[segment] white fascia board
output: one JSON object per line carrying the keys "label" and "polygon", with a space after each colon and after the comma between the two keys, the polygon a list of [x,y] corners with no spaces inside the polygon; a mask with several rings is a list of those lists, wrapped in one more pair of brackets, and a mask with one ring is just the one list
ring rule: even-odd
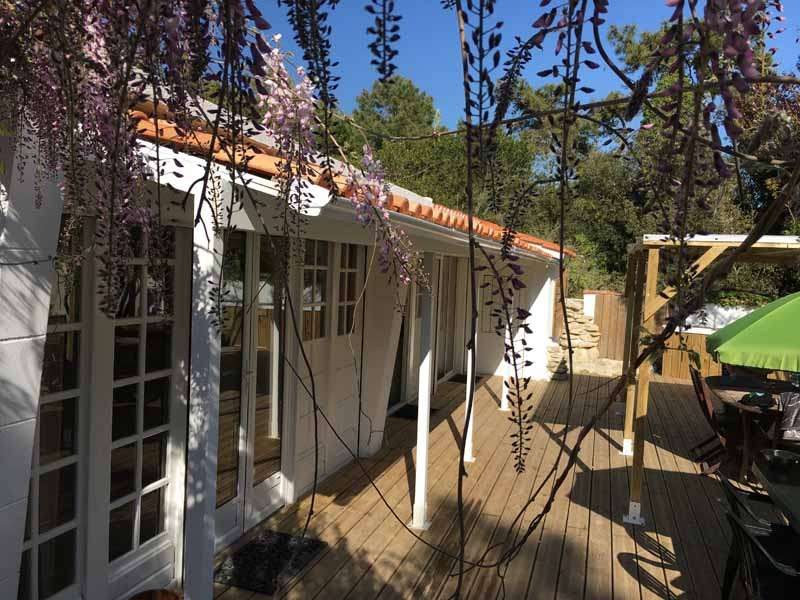
{"label": "white fascia board", "polygon": [[[409,236],[446,244],[451,244],[463,250],[465,257],[468,247],[469,235],[465,232],[456,230],[397,212],[390,212],[390,220],[398,224]],[[326,205],[323,217],[341,220],[354,220],[354,210],[349,199],[344,198],[334,204]],[[553,253],[543,248],[541,249],[554,257],[552,261],[537,255],[515,246],[516,253],[523,259],[549,264],[558,260],[558,253]],[[502,246],[498,242],[481,237],[477,237],[482,245],[493,252],[499,252]]]}
{"label": "white fascia board", "polygon": [[[163,185],[168,185],[180,191],[189,192],[193,184],[204,175],[207,166],[224,182],[234,185],[245,185],[248,189],[276,199],[280,193],[279,187],[275,181],[245,172],[235,181],[231,179],[229,170],[223,165],[212,161],[210,165],[204,158],[174,150],[165,146],[157,146],[151,142],[138,140],[140,154],[154,173],[160,166],[162,170],[159,180]],[[304,190],[307,200],[301,211],[306,216],[317,217],[330,200],[330,194],[327,189],[309,182],[304,182]],[[252,224],[236,224],[247,229],[255,230]],[[293,187],[294,192],[299,185],[295,180]],[[194,223],[186,223],[190,226]]]}

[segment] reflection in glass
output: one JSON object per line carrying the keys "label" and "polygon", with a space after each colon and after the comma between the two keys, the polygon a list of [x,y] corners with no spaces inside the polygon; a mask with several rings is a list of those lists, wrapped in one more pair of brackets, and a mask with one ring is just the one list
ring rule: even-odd
{"label": "reflection in glass", "polygon": [[142,496],[141,504],[140,530],[139,539],[140,545],[164,531],[163,493],[166,488],[162,487]]}
{"label": "reflection in glass", "polygon": [[117,283],[121,292],[118,299],[115,315],[117,319],[136,317],[141,316],[142,267],[135,265],[125,265],[120,267],[116,274]]}
{"label": "reflection in glass", "polygon": [[38,590],[40,599],[47,599],[75,582],[76,530],[72,529],[38,546]]}
{"label": "reflection in glass", "polygon": [[136,486],[137,452],[136,447],[136,442],[114,449],[111,454],[110,497],[111,501],[118,499],[134,491]]}
{"label": "reflection in glass", "polygon": [[110,512],[109,529],[109,561],[113,561],[131,550],[133,546],[133,537],[135,506],[135,502],[131,501],[115,509]]}
{"label": "reflection in glass", "polygon": [[148,270],[147,283],[147,314],[151,316],[171,316],[174,311],[174,290],[173,286],[174,276],[174,267],[164,264],[152,265]]}
{"label": "reflection in glass", "polygon": [[140,325],[115,326],[114,353],[114,379],[120,379],[138,375],[139,367],[139,357]]}
{"label": "reflection in glass", "polygon": [[40,410],[39,434],[40,438],[40,464],[44,465],[59,459],[75,454],[77,450],[77,427],[78,403],[76,397],[64,400],[42,404]]}
{"label": "reflection in glass", "polygon": [[79,379],[80,332],[63,332],[61,333],[48,333],[45,340],[44,356],[41,385],[41,395],[77,388]]}
{"label": "reflection in glass", "polygon": [[74,519],[76,514],[77,470],[77,464],[72,464],[44,474],[39,477],[39,499],[38,506],[39,516],[39,533],[41,534],[66,523]]}
{"label": "reflection in glass", "polygon": [[112,441],[133,435],[137,432],[137,424],[138,402],[137,398],[138,386],[137,384],[114,388],[113,397],[112,426]]}
{"label": "reflection in glass", "polygon": [[326,301],[327,297],[327,270],[317,270],[315,273],[316,277],[314,285],[314,290],[313,301],[316,303],[322,303]]}
{"label": "reflection in glass", "polygon": [[222,345],[219,410],[219,440],[217,470],[217,492],[216,505],[221,506],[235,497],[237,493],[239,460],[239,430],[241,418],[242,352],[243,326],[243,303],[245,284],[246,257],[245,246],[246,236],[241,232],[234,232],[229,235],[225,249],[222,270],[223,285],[222,314]]}
{"label": "reflection in glass", "polygon": [[277,262],[272,260],[268,241],[262,237],[260,244],[258,311],[257,316],[256,404],[255,409],[253,485],[257,485],[276,473],[280,471],[281,445],[280,439],[281,415],[280,393],[273,381],[278,382],[279,365],[277,356],[280,309],[275,307],[275,277],[272,266]]}
{"label": "reflection in glass", "polygon": [[142,445],[142,487],[145,487],[165,477],[165,471],[167,444],[167,432],[144,438]]}
{"label": "reflection in glass", "polygon": [[172,323],[168,321],[158,323],[152,323],[147,325],[146,350],[146,372],[168,369],[171,367],[172,337]]}
{"label": "reflection in glass", "polygon": [[56,277],[51,292],[48,320],[48,324],[74,323],[80,321],[81,268],[73,263],[56,259],[55,268]]}
{"label": "reflection in glass", "polygon": [[17,600],[30,600],[31,596],[30,582],[31,576],[31,550],[27,550],[22,553],[20,571],[20,576],[18,586]]}
{"label": "reflection in glass", "polygon": [[143,428],[145,431],[159,426],[164,425],[168,422],[170,390],[170,378],[167,377],[145,382],[144,395],[144,403]]}

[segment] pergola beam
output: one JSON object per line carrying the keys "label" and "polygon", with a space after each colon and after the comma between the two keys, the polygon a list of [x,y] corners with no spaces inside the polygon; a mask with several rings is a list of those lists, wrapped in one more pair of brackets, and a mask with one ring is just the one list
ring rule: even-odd
{"label": "pergola beam", "polygon": [[[655,316],[655,314],[673,298],[678,291],[675,287],[670,286],[664,289],[660,294],[656,294],[654,289],[653,295],[648,295],[645,307],[644,319],[647,321]],[[719,245],[708,248],[692,265],[691,268],[692,277],[695,278],[708,267],[722,254],[730,247],[726,245]],[[651,249],[647,251],[659,253],[659,249]]]}

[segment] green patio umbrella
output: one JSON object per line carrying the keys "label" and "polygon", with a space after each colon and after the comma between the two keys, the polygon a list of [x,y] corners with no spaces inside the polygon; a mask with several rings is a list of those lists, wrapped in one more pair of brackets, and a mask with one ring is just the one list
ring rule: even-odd
{"label": "green patio umbrella", "polygon": [[707,351],[718,358],[721,363],[771,370],[800,372],[800,291],[775,301],[756,310],[733,322],[708,337],[706,344]]}

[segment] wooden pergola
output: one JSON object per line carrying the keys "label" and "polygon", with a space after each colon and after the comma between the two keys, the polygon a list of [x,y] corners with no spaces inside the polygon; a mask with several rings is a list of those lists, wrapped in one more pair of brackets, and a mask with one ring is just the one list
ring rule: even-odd
{"label": "wooden pergola", "polygon": [[[676,289],[668,287],[658,291],[659,264],[662,251],[676,250],[680,243],[663,235],[645,235],[640,242],[629,247],[625,294],[627,306],[627,316],[624,346],[623,373],[627,373],[631,362],[635,360],[641,349],[641,329],[652,335],[659,334],[655,315],[676,295]],[[644,431],[648,410],[649,390],[653,361],[649,358],[627,379],[623,450],[621,454],[633,457],[628,514],[624,518],[625,522],[641,525],[645,522],[641,514],[641,491],[643,479]],[[791,266],[800,265],[800,236],[764,236],[749,249],[737,257],[737,262],[771,264]],[[686,243],[694,261],[689,269],[695,279],[727,251],[741,245],[747,237],[743,235],[702,235],[693,237]]]}

